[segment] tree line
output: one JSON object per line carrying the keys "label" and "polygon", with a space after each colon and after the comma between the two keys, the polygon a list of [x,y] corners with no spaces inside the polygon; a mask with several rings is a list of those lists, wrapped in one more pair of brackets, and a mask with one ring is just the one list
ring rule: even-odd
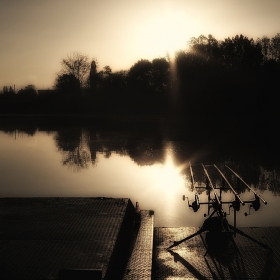
{"label": "tree line", "polygon": [[140,59],[127,70],[113,72],[109,65],[98,71],[98,61],[80,53],[72,53],[61,61],[62,70],[58,73],[54,86],[54,91],[44,95],[38,95],[34,86],[30,85],[15,94],[12,88],[6,87],[0,99],[0,109],[2,113],[59,113],[105,115],[120,115],[155,116],[185,120],[192,124],[189,129],[201,128],[201,135],[215,133],[219,130],[232,128],[240,134],[252,130],[256,133],[256,125],[261,129],[257,136],[262,138],[262,132],[273,127],[279,116],[278,109],[278,96],[280,92],[280,32],[271,38],[265,36],[256,40],[242,35],[237,35],[220,41],[211,35],[190,38],[187,49],[177,51],[174,60],[167,56],[150,60]]}

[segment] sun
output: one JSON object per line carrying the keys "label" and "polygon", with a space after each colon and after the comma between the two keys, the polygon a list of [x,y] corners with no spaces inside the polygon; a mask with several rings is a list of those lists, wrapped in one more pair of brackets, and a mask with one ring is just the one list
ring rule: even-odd
{"label": "sun", "polygon": [[147,19],[146,19],[139,29],[138,35],[139,43],[141,43],[137,45],[141,48],[141,54],[143,52],[149,56],[156,57],[168,55],[173,56],[175,52],[182,49],[186,49],[187,43],[191,36],[191,32],[194,28],[192,27],[191,23],[186,14],[182,12],[178,11],[166,11]]}

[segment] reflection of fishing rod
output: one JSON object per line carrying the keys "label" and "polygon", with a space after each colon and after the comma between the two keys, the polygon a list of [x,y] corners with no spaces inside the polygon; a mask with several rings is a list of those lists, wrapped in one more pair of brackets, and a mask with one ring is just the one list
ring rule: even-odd
{"label": "reflection of fishing rod", "polygon": [[203,168],[207,178],[207,182],[209,182],[209,184],[211,187],[214,193],[215,198],[215,202],[216,202],[219,209],[221,210],[222,203],[221,202],[216,192],[215,193],[215,189],[208,173],[208,172],[202,162],[201,164]]}
{"label": "reflection of fishing rod", "polygon": [[218,167],[214,164],[214,166],[218,171],[223,178],[227,184],[231,189],[235,196],[239,201],[242,205],[246,205],[245,204],[237,193],[228,181],[226,177],[225,176]]}
{"label": "reflection of fishing rod", "polygon": [[256,196],[260,199],[261,199],[264,204],[266,205],[267,203],[263,198],[248,185],[240,176],[229,167],[226,165],[225,165],[239,180],[240,178],[240,182],[241,180],[245,185],[246,186],[252,191],[255,195]]}

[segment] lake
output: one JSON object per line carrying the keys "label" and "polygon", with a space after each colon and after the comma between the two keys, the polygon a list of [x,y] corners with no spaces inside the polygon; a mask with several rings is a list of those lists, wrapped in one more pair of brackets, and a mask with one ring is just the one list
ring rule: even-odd
{"label": "lake", "polygon": [[[278,215],[280,211],[280,170],[277,161],[270,159],[266,152],[256,153],[256,149],[248,145],[244,147],[234,143],[228,143],[228,145],[212,142],[210,146],[202,145],[203,141],[194,143],[186,137],[182,138],[175,134],[171,137],[160,127],[162,133],[158,134],[160,125],[156,125],[150,129],[145,129],[137,123],[131,130],[113,126],[104,127],[89,125],[72,124],[58,126],[48,124],[42,125],[35,123],[25,125],[12,123],[0,126],[0,197],[101,197],[130,198],[134,205],[138,201],[141,209],[155,210],[155,227],[170,227],[201,226],[208,206],[203,204],[195,214],[189,206],[187,200],[183,201],[182,196],[186,196],[193,203],[195,191],[192,186],[190,172],[190,162],[196,175],[197,185],[205,186],[205,175],[200,164],[204,163],[217,187],[222,182],[215,174],[213,164],[215,164],[225,172],[225,163],[234,170],[258,193],[267,201],[267,205],[262,204],[258,211],[250,210],[250,214],[246,217],[244,213],[249,213],[249,204],[243,205],[237,215],[237,226],[280,226]],[[238,191],[242,200],[254,200],[254,194],[245,186],[241,186]],[[234,194],[229,190],[221,197],[225,201],[230,201],[234,199]],[[233,219],[233,212],[226,204],[222,208],[229,214],[228,219],[232,225]],[[201,189],[200,202],[207,202],[206,190]],[[230,178],[232,185],[237,184],[231,173]]]}

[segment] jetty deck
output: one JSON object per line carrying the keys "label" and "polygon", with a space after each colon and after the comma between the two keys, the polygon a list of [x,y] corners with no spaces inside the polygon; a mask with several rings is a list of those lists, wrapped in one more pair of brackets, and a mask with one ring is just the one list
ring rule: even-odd
{"label": "jetty deck", "polygon": [[250,227],[239,228],[245,235],[237,233],[233,240],[235,242],[229,242],[227,248],[222,248],[218,246],[214,248],[209,248],[209,244],[207,244],[207,232],[204,232],[168,250],[167,248],[172,245],[174,241],[178,241],[197,232],[200,228],[192,227],[184,227],[180,228],[155,228],[154,235],[153,279],[164,279],[168,280],[183,279],[280,279],[280,227],[258,227],[248,228]]}
{"label": "jetty deck", "polygon": [[0,279],[72,279],[85,279],[93,276],[99,279],[121,279],[127,261],[131,237],[133,232],[135,208],[129,199],[97,198],[0,198]]}
{"label": "jetty deck", "polygon": [[206,231],[168,250],[173,243],[197,232],[200,228],[192,227],[173,228],[161,227],[154,227],[154,213],[150,210],[141,210],[141,223],[135,222],[135,209],[130,199],[100,198],[0,198],[0,279],[105,279],[135,280],[215,279],[280,279],[280,227],[240,228],[243,234],[238,233],[228,244],[226,250],[221,250],[220,246],[212,247]]}

